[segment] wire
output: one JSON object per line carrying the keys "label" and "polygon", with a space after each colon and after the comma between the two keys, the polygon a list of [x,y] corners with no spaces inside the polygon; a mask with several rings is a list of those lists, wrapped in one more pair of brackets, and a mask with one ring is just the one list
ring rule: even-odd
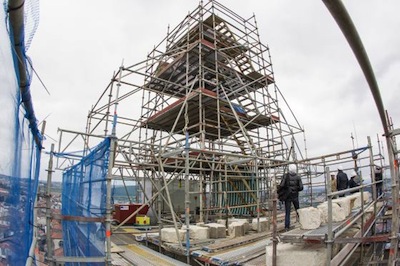
{"label": "wire", "polygon": [[36,71],[32,64],[31,60],[27,60],[32,70],[42,85],[44,89],[45,89],[49,96],[50,95],[51,95],[49,91],[44,83]]}

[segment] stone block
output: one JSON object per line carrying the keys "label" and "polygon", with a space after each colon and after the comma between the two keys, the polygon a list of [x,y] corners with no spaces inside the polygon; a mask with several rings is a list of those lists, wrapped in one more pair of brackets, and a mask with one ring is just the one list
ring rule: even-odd
{"label": "stone block", "polygon": [[[315,266],[326,265],[327,255],[327,250],[324,244],[311,244],[313,245],[303,244],[279,243],[277,246],[277,265],[285,265],[308,266]],[[268,245],[266,248],[266,265],[272,265],[272,245]]]}
{"label": "stone block", "polygon": [[321,224],[321,215],[320,211],[316,208],[312,207],[307,207],[309,208],[302,208],[297,210],[299,217],[299,222],[301,226],[302,229],[306,230],[310,230],[318,228]]}
{"label": "stone block", "polygon": [[[250,224],[247,219],[241,219],[233,218],[229,218],[228,221],[228,226],[233,223],[239,223],[243,224],[245,233],[249,233],[247,232],[251,229]],[[222,219],[218,219],[217,222],[218,223],[225,226],[226,222],[226,220]]]}
{"label": "stone block", "polygon": [[[265,217],[260,217],[259,220],[260,228],[260,232],[264,232],[267,231],[268,225],[268,219]],[[258,219],[254,217],[251,224],[252,230],[257,231],[258,225],[257,223]]]}
{"label": "stone block", "polygon": [[189,226],[189,231],[190,239],[197,240],[203,240],[208,239],[210,238],[209,233],[209,228],[201,226],[198,226],[193,225]]}
{"label": "stone block", "polygon": [[226,236],[226,228],[225,226],[218,223],[210,223],[203,226],[207,226],[205,227],[209,228],[209,237],[212,239],[225,238]]}
{"label": "stone block", "polygon": [[250,231],[251,227],[251,226],[248,220],[246,219],[236,219],[232,222],[235,222],[243,224],[244,229],[244,233],[246,234]]}
{"label": "stone block", "polygon": [[346,216],[347,217],[351,212],[350,198],[346,197],[342,197],[332,200],[333,203],[337,203],[340,207],[344,209]]}
{"label": "stone block", "polygon": [[[344,209],[340,207],[337,203],[332,203],[332,221],[335,222],[339,222],[345,220],[346,216],[346,213]],[[321,216],[321,223],[327,223],[328,219],[328,203],[326,202],[323,203],[317,206],[317,208],[320,212]]]}
{"label": "stone block", "polygon": [[245,234],[245,232],[244,223],[238,222],[232,222],[228,227],[228,233],[229,237],[233,238],[236,237],[244,236]]}
{"label": "stone block", "polygon": [[177,236],[175,228],[162,228],[161,231],[161,240],[166,242],[173,243],[179,243],[178,238],[179,236],[180,241],[184,241],[186,233],[186,230],[180,229],[178,231],[178,236]]}
{"label": "stone block", "polygon": [[[361,206],[361,192],[356,193],[352,194],[357,196],[357,198],[355,200],[354,204],[354,208],[360,208]],[[368,191],[364,191],[363,194],[363,196],[364,204],[370,201],[371,197],[370,193]]]}

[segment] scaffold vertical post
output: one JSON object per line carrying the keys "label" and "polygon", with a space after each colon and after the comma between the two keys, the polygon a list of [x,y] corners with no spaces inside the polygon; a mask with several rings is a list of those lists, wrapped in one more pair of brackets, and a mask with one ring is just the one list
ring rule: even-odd
{"label": "scaffold vertical post", "polygon": [[189,179],[189,134],[187,130],[185,133],[186,134],[185,151],[185,213],[186,233],[186,248],[187,264],[190,264],[190,212],[190,199],[189,188],[190,184]]}
{"label": "scaffold vertical post", "polygon": [[[333,244],[333,230],[332,223],[333,219],[332,206],[332,202],[333,196],[331,195],[332,193],[332,188],[330,175],[330,171],[329,167],[325,167],[325,178],[327,182],[327,189],[326,187],[328,198],[327,196],[328,210],[328,220],[327,225],[328,223],[327,240],[327,260],[326,265],[329,266],[331,265],[332,254]],[[324,163],[325,165],[325,160]]]}
{"label": "scaffold vertical post", "polygon": [[110,139],[110,147],[108,167],[106,182],[106,223],[105,221],[106,229],[106,236],[105,234],[106,240],[106,265],[112,265],[111,252],[111,237],[112,231],[111,233],[112,212],[113,206],[112,208],[111,202],[112,192],[111,194],[112,171],[114,164],[117,142],[116,131],[116,127],[118,115],[117,108],[118,110],[118,102],[119,92],[121,84],[121,78],[123,67],[122,64],[119,70],[119,76],[117,85],[117,89],[114,106],[114,114],[112,127],[112,131]]}
{"label": "scaffold vertical post", "polygon": [[51,144],[50,155],[47,172],[47,180],[46,201],[46,233],[47,255],[47,259],[50,266],[55,265],[53,261],[53,242],[51,236],[51,217],[52,219],[51,210],[51,188],[52,180],[53,166],[53,162],[54,144]]}

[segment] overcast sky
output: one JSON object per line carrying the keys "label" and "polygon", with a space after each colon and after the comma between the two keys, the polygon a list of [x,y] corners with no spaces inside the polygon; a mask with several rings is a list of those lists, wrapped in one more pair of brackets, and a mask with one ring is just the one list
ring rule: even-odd
{"label": "overcast sky", "polygon": [[[37,72],[49,91],[49,96],[35,76],[31,87],[37,118],[47,120],[46,135],[58,140],[57,127],[84,132],[87,112],[98,98],[121,63],[131,65],[145,59],[148,52],[166,36],[168,24],[174,27],[192,10],[199,4],[199,0],[121,0],[117,1],[91,0],[80,1],[74,0],[40,0],[40,17],[39,26],[28,53]],[[306,132],[309,157],[345,150],[352,149],[351,133],[356,137],[356,145],[367,146],[367,136],[371,136],[373,145],[377,146],[377,135],[382,136],[383,130],[372,95],[358,64],[341,32],[322,1],[308,0],[301,1],[293,0],[221,0],[220,2],[246,19],[255,13],[262,43],[269,45],[277,84]],[[400,2],[395,0],[365,0],[361,1],[343,1],[361,37],[375,73],[384,104],[396,126],[400,120],[399,95],[400,85],[400,15]],[[47,137],[45,147],[47,152],[53,140]],[[47,168],[48,156],[44,155],[42,168]]]}

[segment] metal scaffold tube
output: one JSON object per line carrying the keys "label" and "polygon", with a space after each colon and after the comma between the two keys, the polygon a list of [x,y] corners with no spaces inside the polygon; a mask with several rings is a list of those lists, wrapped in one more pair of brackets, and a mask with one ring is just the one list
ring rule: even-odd
{"label": "metal scaffold tube", "polygon": [[392,222],[391,245],[389,255],[389,265],[396,265],[398,249],[399,216],[398,203],[399,196],[398,181],[398,167],[396,167],[396,158],[394,152],[392,140],[392,135],[389,129],[388,119],[386,116],[384,107],[377,82],[367,54],[360,37],[348,13],[341,0],[322,0],[337,23],[348,42],[362,70],[367,81],[378,111],[386,140],[387,149],[390,166],[390,171],[392,183],[392,190],[391,192],[393,200],[392,212]]}
{"label": "metal scaffold tube", "polygon": [[49,263],[50,266],[56,265],[55,264],[53,260],[53,242],[51,236],[52,231],[51,228],[51,222],[52,218],[51,209],[51,193],[52,179],[52,175],[54,171],[53,168],[54,146],[53,142],[51,145],[49,163],[48,162],[47,179],[46,201],[46,233],[47,255],[47,259]]}

